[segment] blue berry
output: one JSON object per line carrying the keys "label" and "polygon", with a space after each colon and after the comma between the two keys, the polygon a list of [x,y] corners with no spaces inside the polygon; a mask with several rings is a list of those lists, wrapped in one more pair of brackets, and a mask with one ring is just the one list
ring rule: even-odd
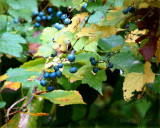
{"label": "blue berry", "polygon": [[86,2],[83,6],[84,9],[87,9],[87,4]]}
{"label": "blue berry", "polygon": [[93,59],[94,60],[96,59],[94,57],[90,57],[90,63]]}
{"label": "blue berry", "polygon": [[58,65],[59,68],[62,68],[63,66],[62,62],[61,64],[60,62]]}
{"label": "blue berry", "polygon": [[57,72],[56,70],[56,75],[59,79],[62,75],[62,72],[59,70]]}
{"label": "blue berry", "polygon": [[40,83],[42,86],[46,86],[46,84],[47,84],[45,80],[41,80]]}
{"label": "blue berry", "polygon": [[135,8],[131,7],[129,11],[130,13],[134,13],[135,12]]}
{"label": "blue berry", "polygon": [[48,90],[51,91],[55,90],[54,89],[54,86],[48,86]]}
{"label": "blue berry", "polygon": [[42,16],[42,20],[46,20],[46,16]]}
{"label": "blue berry", "polygon": [[108,67],[106,68],[111,68],[115,65],[113,63],[109,63],[108,65],[107,63]]}
{"label": "blue berry", "polygon": [[96,67],[94,67],[93,70],[94,73],[97,73],[98,72],[98,68]]}
{"label": "blue berry", "polygon": [[40,13],[39,11],[39,16],[41,16],[41,18],[44,14],[45,13],[41,11]]}
{"label": "blue berry", "polygon": [[62,30],[64,27],[64,25],[63,24],[59,24],[57,28],[58,30]]}
{"label": "blue berry", "polygon": [[41,21],[41,17],[39,16],[37,16],[36,19],[36,21],[39,21],[37,22]]}
{"label": "blue berry", "polygon": [[67,17],[64,21],[65,24],[70,24],[70,19],[68,18]]}
{"label": "blue berry", "polygon": [[35,16],[39,14],[37,12],[33,12],[33,16]]}
{"label": "blue berry", "polygon": [[52,72],[49,76],[51,78],[55,78],[56,76],[56,72]]}
{"label": "blue berry", "polygon": [[55,23],[54,26],[54,27],[58,29],[59,25],[59,23]]}
{"label": "blue berry", "polygon": [[47,19],[47,20],[51,20],[52,18],[52,16],[48,16]]}
{"label": "blue berry", "polygon": [[61,17],[62,20],[65,20],[67,17],[66,13],[65,15],[64,13]]}
{"label": "blue berry", "polygon": [[127,14],[128,13],[128,9],[123,9],[123,12],[122,10],[123,14]]}
{"label": "blue berry", "polygon": [[96,60],[92,60],[91,63],[92,66],[96,66],[97,62]]}
{"label": "blue berry", "polygon": [[128,24],[127,23],[126,28],[129,28],[131,26]]}
{"label": "blue berry", "polygon": [[15,18],[14,21],[14,23],[18,23],[19,21],[19,20]]}
{"label": "blue berry", "polygon": [[51,53],[51,57],[53,57],[57,56],[57,51],[55,49],[55,51],[52,55]]}
{"label": "blue berry", "polygon": [[75,55],[73,54],[69,54],[68,57],[67,57],[70,62],[74,62],[75,60]]}
{"label": "blue berry", "polygon": [[40,23],[36,22],[34,24],[35,27],[39,28],[41,26]]}
{"label": "blue berry", "polygon": [[59,67],[58,66],[54,66],[54,70],[57,71],[59,70]]}
{"label": "blue berry", "polygon": [[48,12],[51,13],[53,12],[53,9],[52,8],[48,8]]}
{"label": "blue berry", "polygon": [[78,67],[71,67],[69,70],[70,73],[76,73],[78,69],[76,68]]}
{"label": "blue berry", "polygon": [[132,9],[132,7],[128,7],[128,11],[131,11]]}
{"label": "blue berry", "polygon": [[49,78],[49,74],[50,75],[47,71],[43,76],[45,78]]}
{"label": "blue berry", "polygon": [[61,17],[62,13],[61,11],[58,11],[56,14],[57,17]]}

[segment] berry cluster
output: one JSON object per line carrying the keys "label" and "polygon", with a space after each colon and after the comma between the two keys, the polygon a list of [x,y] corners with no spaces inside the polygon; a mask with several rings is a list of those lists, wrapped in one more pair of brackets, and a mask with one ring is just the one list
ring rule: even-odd
{"label": "berry cluster", "polygon": [[40,22],[43,21],[48,20],[49,21],[53,18],[54,14],[53,15],[53,10],[50,6],[50,8],[48,8],[47,12],[50,13],[45,15],[45,13],[41,11],[38,13],[37,12],[33,12],[33,16],[36,16],[36,22],[34,24],[35,27],[39,28],[41,26]]}
{"label": "berry cluster", "polygon": [[[59,10],[56,14],[56,16],[62,20],[64,24],[68,25],[69,23],[70,25],[71,21],[69,18],[66,17],[68,17],[67,14],[64,14],[60,11]],[[59,23],[55,23],[54,26],[56,28],[59,30],[63,29],[64,25]]]}
{"label": "berry cluster", "polygon": [[[72,65],[72,62],[76,61],[75,60],[75,55],[73,54],[69,54],[67,57],[68,61],[71,62],[71,65]],[[73,67],[73,65],[69,70],[70,73],[76,73],[78,69],[76,68],[78,67]]]}
{"label": "berry cluster", "polygon": [[123,14],[127,14],[128,12],[133,13],[135,12],[135,8],[133,7],[128,7],[127,9],[123,9],[123,12],[122,10]]}
{"label": "berry cluster", "polygon": [[[90,57],[90,61],[92,66],[96,66],[98,64],[94,57]],[[96,73],[98,72],[98,68],[97,67],[93,67],[93,72]]]}

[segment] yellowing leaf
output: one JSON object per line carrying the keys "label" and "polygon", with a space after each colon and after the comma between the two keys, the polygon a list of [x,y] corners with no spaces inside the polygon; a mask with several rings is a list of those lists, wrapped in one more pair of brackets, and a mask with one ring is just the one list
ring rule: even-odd
{"label": "yellowing leaf", "polygon": [[125,100],[128,101],[132,99],[130,98],[134,95],[133,92],[136,91],[142,91],[143,86],[144,84],[143,77],[143,73],[131,73],[127,75],[124,81],[123,86],[123,95]]}
{"label": "yellowing leaf", "polygon": [[73,17],[71,21],[72,21],[72,24],[68,25],[68,27],[63,29],[65,31],[69,31],[73,33],[79,30],[80,30],[81,25],[86,17],[88,16],[88,13],[84,12],[85,13],[78,14]]}
{"label": "yellowing leaf", "polygon": [[34,116],[49,116],[51,114],[47,113],[28,113],[22,112],[20,113],[27,114]]}
{"label": "yellowing leaf", "polygon": [[20,82],[15,82],[9,81],[5,81],[5,82],[2,88],[4,89],[7,88],[11,89],[16,91],[17,90],[20,88],[21,84]]}
{"label": "yellowing leaf", "polygon": [[155,54],[156,60],[156,61],[157,67],[160,62],[160,37],[157,43],[157,49]]}
{"label": "yellowing leaf", "polygon": [[0,82],[3,81],[9,77],[5,74],[3,75],[1,75],[0,78]]}
{"label": "yellowing leaf", "polygon": [[149,83],[153,83],[155,79],[155,74],[152,72],[151,67],[151,63],[147,61],[144,66],[144,84]]}

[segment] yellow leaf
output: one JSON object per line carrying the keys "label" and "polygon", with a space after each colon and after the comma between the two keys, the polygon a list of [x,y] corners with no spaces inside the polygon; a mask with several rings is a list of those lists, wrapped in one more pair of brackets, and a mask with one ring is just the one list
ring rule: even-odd
{"label": "yellow leaf", "polygon": [[0,82],[3,81],[9,77],[5,74],[3,75],[1,75],[0,78]]}
{"label": "yellow leaf", "polygon": [[49,116],[51,114],[47,113],[30,113],[22,112],[20,113],[27,114],[34,116]]}
{"label": "yellow leaf", "polygon": [[20,82],[15,82],[9,81],[5,81],[5,82],[2,88],[4,89],[7,88],[11,89],[16,91],[17,90],[20,88],[21,84]]}
{"label": "yellow leaf", "polygon": [[155,79],[155,74],[152,72],[151,67],[151,63],[147,61],[144,66],[144,84],[151,83],[153,83]]}
{"label": "yellow leaf", "polygon": [[123,95],[125,100],[128,101],[132,99],[130,98],[134,95],[133,92],[135,91],[139,92],[137,91],[142,91],[142,89],[144,85],[143,77],[144,79],[143,75],[144,77],[143,73],[131,73],[127,75],[124,81],[123,86]]}
{"label": "yellow leaf", "polygon": [[139,9],[144,8],[148,8],[149,7],[149,3],[145,2],[143,2],[139,5]]}
{"label": "yellow leaf", "polygon": [[160,62],[160,37],[157,43],[157,49],[155,54],[156,60],[156,61],[157,67]]}

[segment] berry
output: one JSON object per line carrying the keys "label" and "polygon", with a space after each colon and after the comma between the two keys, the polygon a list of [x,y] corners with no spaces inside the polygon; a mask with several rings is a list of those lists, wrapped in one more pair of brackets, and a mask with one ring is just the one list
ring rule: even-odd
{"label": "berry", "polygon": [[41,26],[40,23],[36,22],[34,24],[35,27],[39,28]]}
{"label": "berry", "polygon": [[64,21],[65,24],[70,24],[70,19],[68,18],[67,17]]}
{"label": "berry", "polygon": [[50,74],[47,72],[42,76],[45,78],[49,78]]}
{"label": "berry", "polygon": [[47,84],[45,80],[41,80],[40,83],[42,86],[46,86],[46,84]]}
{"label": "berry", "polygon": [[57,28],[58,30],[62,30],[64,26],[63,24],[59,24]]}
{"label": "berry", "polygon": [[93,70],[94,73],[97,73],[98,72],[98,68],[96,67],[94,67]]}
{"label": "berry", "polygon": [[128,9],[123,9],[123,12],[122,10],[123,14],[127,14],[128,13]]}
{"label": "berry", "polygon": [[51,78],[55,78],[56,76],[56,72],[52,72],[49,76]]}
{"label": "berry", "polygon": [[58,11],[56,14],[57,17],[61,17],[62,13],[61,11]]}
{"label": "berry", "polygon": [[54,89],[54,86],[48,86],[48,90],[51,91],[55,90]]}
{"label": "berry", "polygon": [[113,63],[109,63],[108,65],[107,63],[108,67],[106,68],[111,68],[115,65]]}
{"label": "berry", "polygon": [[86,2],[83,6],[84,9],[87,9],[87,4]]}
{"label": "berry", "polygon": [[14,21],[14,23],[18,23],[19,21],[19,20],[15,18]]}
{"label": "berry", "polygon": [[92,66],[96,66],[97,62],[96,60],[92,60],[91,63]]}
{"label": "berry", "polygon": [[51,57],[53,57],[57,56],[57,51],[55,49],[55,53],[51,54]]}
{"label": "berry", "polygon": [[57,28],[58,30],[59,24],[59,23],[55,23],[54,25],[56,29]]}
{"label": "berry", "polygon": [[62,62],[61,64],[60,62],[58,65],[59,68],[62,68],[63,66]]}
{"label": "berry", "polygon": [[59,70],[57,72],[56,70],[56,75],[59,79],[62,75],[62,72]]}
{"label": "berry", "polygon": [[65,20],[67,17],[66,13],[65,15],[64,13],[61,17],[62,20]]}
{"label": "berry", "polygon": [[33,16],[35,16],[39,14],[37,12],[33,12]]}
{"label": "berry", "polygon": [[46,16],[42,16],[42,20],[46,20]]}
{"label": "berry", "polygon": [[128,24],[127,23],[126,28],[129,28],[131,26]]}
{"label": "berry", "polygon": [[78,69],[76,68],[78,67],[71,67],[69,70],[70,73],[76,73]]}
{"label": "berry", "polygon": [[132,9],[132,7],[128,7],[128,8],[129,13]]}
{"label": "berry", "polygon": [[37,22],[41,21],[41,17],[39,16],[37,16],[36,19],[36,21],[39,21]]}
{"label": "berry", "polygon": [[54,66],[54,70],[57,71],[59,70],[59,67],[58,66]]}
{"label": "berry", "polygon": [[48,8],[48,12],[51,13],[53,12],[53,9],[52,8]]}
{"label": "berry", "polygon": [[52,13],[49,15],[52,17],[55,15]]}
{"label": "berry", "polygon": [[132,8],[128,11],[131,13],[134,13],[135,12],[135,8],[131,7]]}
{"label": "berry", "polygon": [[52,18],[52,16],[48,16],[47,19],[47,20],[51,20]]}
{"label": "berry", "polygon": [[74,62],[75,60],[75,55],[73,54],[69,54],[67,58],[70,62]]}
{"label": "berry", "polygon": [[41,17],[45,14],[42,12],[43,11],[39,12],[39,16],[41,16]]}
{"label": "berry", "polygon": [[94,60],[96,59],[94,57],[90,57],[90,63],[93,59]]}

